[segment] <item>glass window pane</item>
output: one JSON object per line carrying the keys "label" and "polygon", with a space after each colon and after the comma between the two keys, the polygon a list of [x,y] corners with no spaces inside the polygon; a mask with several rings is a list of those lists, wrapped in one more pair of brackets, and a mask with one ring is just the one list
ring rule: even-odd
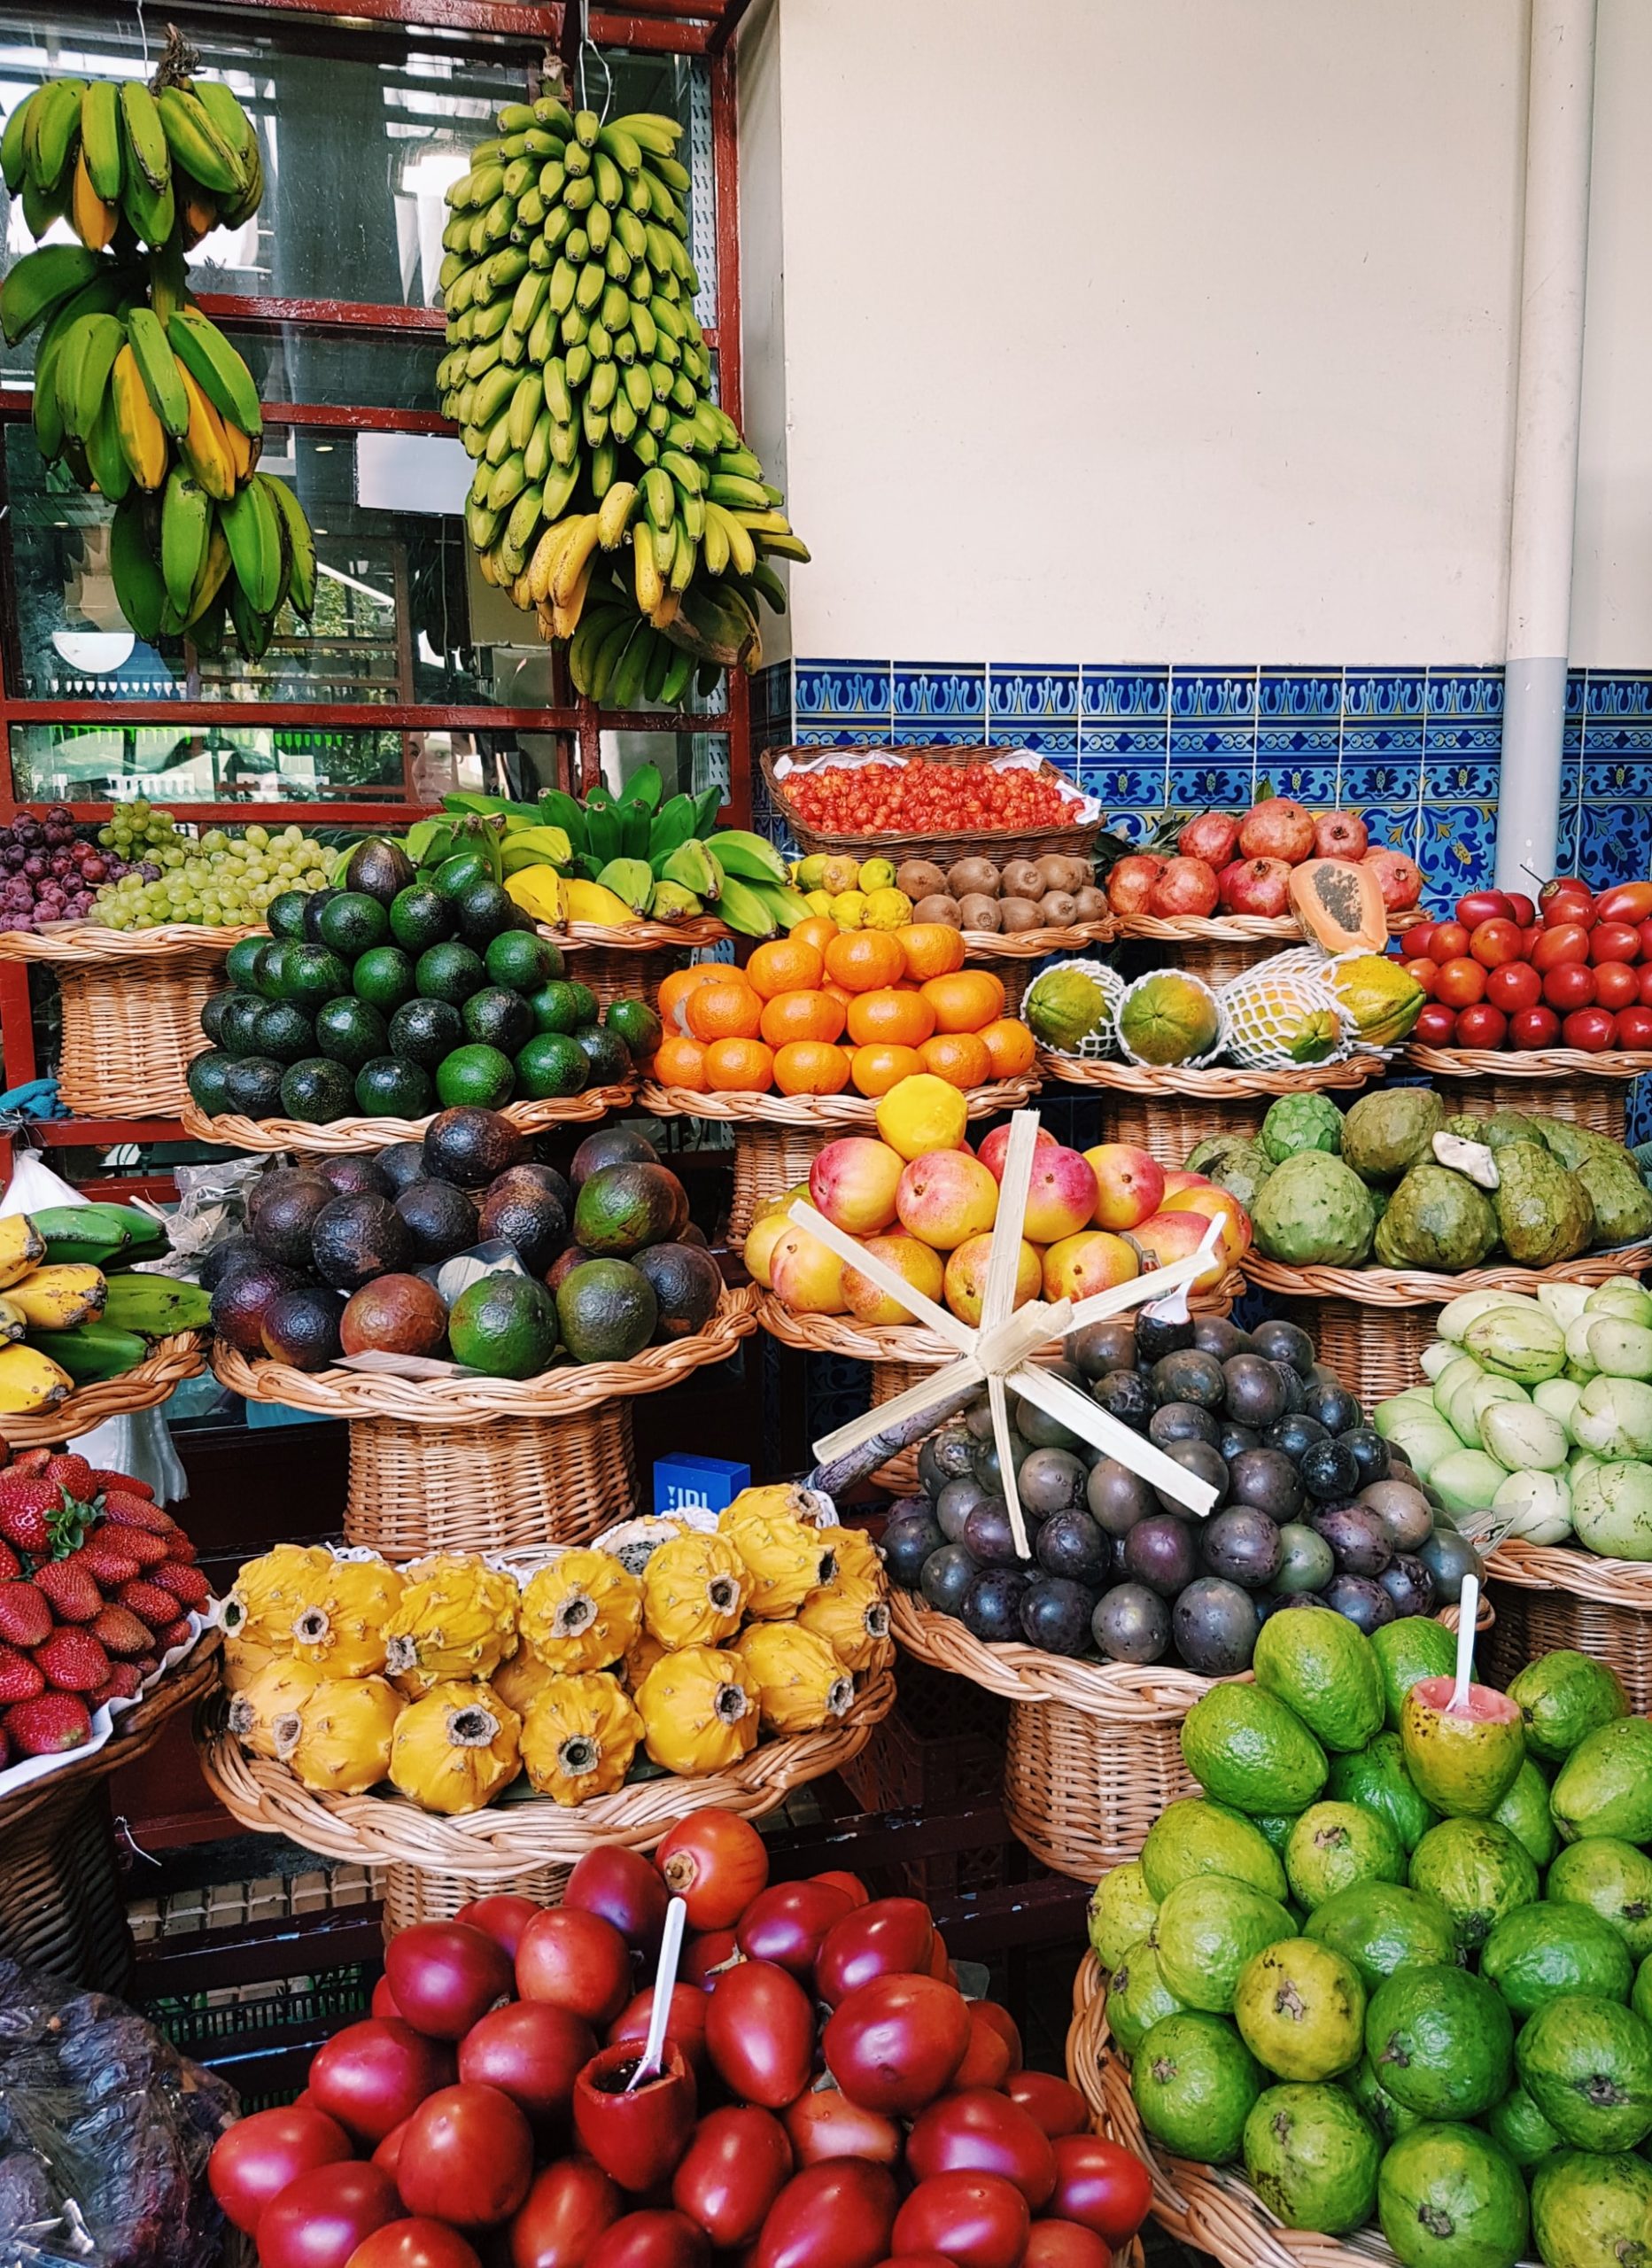
{"label": "glass window pane", "polygon": [[728,740],[725,734],[687,732],[603,732],[601,737],[602,778],[613,794],[623,796],[628,779],[646,764],[653,763],[660,771],[667,796],[679,792],[696,794],[716,783],[726,799],[730,776]]}
{"label": "glass window pane", "polygon": [[91,727],[40,724],[12,726],[11,742],[16,793],[20,800],[107,802],[144,796],[170,804],[246,801],[400,801],[404,796],[402,734],[399,731],[285,730],[265,726],[115,722]]}

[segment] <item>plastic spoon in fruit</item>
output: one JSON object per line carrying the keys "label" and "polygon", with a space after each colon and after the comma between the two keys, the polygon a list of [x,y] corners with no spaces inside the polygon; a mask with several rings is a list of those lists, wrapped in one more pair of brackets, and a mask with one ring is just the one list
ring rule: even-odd
{"label": "plastic spoon in fruit", "polygon": [[661,1952],[643,2055],[624,2092],[629,2094],[658,2078],[662,2072],[668,2023],[685,1929],[686,1902],[680,1896],[670,1899],[663,1928]]}
{"label": "plastic spoon in fruit", "polygon": [[1494,1811],[1518,1774],[1524,1759],[1524,1725],[1519,1707],[1495,1689],[1471,1682],[1472,1655],[1479,1594],[1479,1580],[1471,1574],[1464,1578],[1460,1594],[1455,1676],[1423,1677],[1409,1687],[1402,1704],[1400,1728],[1403,1759],[1411,1778],[1427,1801],[1446,1816],[1486,1816]]}
{"label": "plastic spoon in fruit", "polygon": [[1454,1683],[1448,1708],[1452,1714],[1461,1713],[1468,1710],[1472,1676],[1472,1658],[1478,1605],[1479,1584],[1477,1577],[1470,1573],[1462,1579],[1460,1596]]}

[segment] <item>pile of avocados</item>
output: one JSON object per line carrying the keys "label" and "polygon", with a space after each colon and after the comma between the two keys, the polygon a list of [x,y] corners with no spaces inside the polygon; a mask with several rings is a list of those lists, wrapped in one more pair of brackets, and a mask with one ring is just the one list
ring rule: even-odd
{"label": "pile of avocados", "polygon": [[[581,1143],[566,1174],[532,1158],[531,1141],[498,1113],[461,1105],[437,1115],[421,1140],[375,1153],[267,1169],[247,1196],[245,1230],[211,1248],[201,1270],[217,1332],[244,1353],[313,1372],[367,1351],[450,1359],[481,1375],[516,1379],[537,1377],[560,1357],[579,1363],[631,1360],[649,1346],[694,1335],[712,1319],[722,1290],[720,1273],[689,1213],[683,1185],[645,1139],[619,1127],[598,1131]],[[495,1239],[511,1247],[517,1260],[473,1279],[447,1305],[435,1279],[442,1264]]]}
{"label": "pile of avocados", "polygon": [[344,888],[281,894],[268,906],[269,936],[239,941],[227,957],[229,988],[209,998],[199,1020],[210,1046],[189,1065],[188,1090],[202,1112],[326,1123],[348,1116],[422,1118],[441,1107],[500,1109],[511,1100],[553,1100],[624,1081],[657,1046],[662,1030],[656,1013],[640,999],[616,1000],[602,1015],[590,989],[564,976],[562,958],[492,877],[485,850],[463,850],[423,875],[398,846],[374,837],[358,845],[345,869]]}

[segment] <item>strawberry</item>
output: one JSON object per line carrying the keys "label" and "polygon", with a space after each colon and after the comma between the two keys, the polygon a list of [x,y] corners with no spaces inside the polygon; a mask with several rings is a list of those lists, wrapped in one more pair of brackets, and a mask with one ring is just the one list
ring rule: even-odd
{"label": "strawberry", "polygon": [[88,1460],[77,1453],[63,1452],[51,1456],[43,1471],[43,1476],[61,1487],[68,1496],[82,1503],[90,1503],[97,1494],[92,1470]]}
{"label": "strawberry", "polygon": [[0,1474],[0,1538],[31,1557],[49,1557],[66,1523],[62,1490],[42,1476],[16,1475],[15,1468]]}
{"label": "strawberry", "polygon": [[137,1658],[131,1665],[137,1672],[142,1681],[145,1682],[158,1673],[160,1667],[159,1656],[152,1651]]}
{"label": "strawberry", "polygon": [[164,1653],[189,1644],[194,1636],[193,1624],[186,1615],[175,1620],[156,1634],[156,1643]]}
{"label": "strawberry", "polygon": [[46,1559],[35,1568],[34,1584],[43,1593],[60,1621],[71,1623],[89,1623],[104,1604],[104,1595],[81,1552],[75,1551],[61,1559]]}
{"label": "strawberry", "polygon": [[112,1656],[134,1658],[151,1651],[151,1637],[149,1627],[127,1607],[112,1604],[103,1606],[89,1626],[91,1633]]}
{"label": "strawberry", "polygon": [[45,1682],[43,1673],[28,1657],[7,1646],[0,1645],[0,1706],[33,1698],[43,1689]]}
{"label": "strawberry", "polygon": [[163,1563],[169,1557],[166,1539],[140,1527],[117,1526],[104,1532],[125,1555],[137,1561],[140,1573]]}
{"label": "strawberry", "polygon": [[160,1535],[168,1535],[176,1525],[167,1513],[146,1496],[139,1496],[122,1490],[105,1491],[103,1502],[103,1509],[106,1518],[119,1525],[138,1527]]}
{"label": "strawberry", "polygon": [[182,1527],[174,1529],[172,1535],[166,1540],[168,1557],[178,1564],[194,1564],[198,1557],[198,1550]]}
{"label": "strawberry", "polygon": [[211,1588],[206,1577],[198,1567],[169,1560],[154,1568],[150,1579],[157,1587],[167,1590],[187,1609],[199,1609],[211,1598]]}
{"label": "strawberry", "polygon": [[153,1489],[146,1483],[133,1477],[107,1469],[92,1468],[90,1477],[99,1493],[107,1493],[111,1488],[138,1498],[153,1499]]}
{"label": "strawberry", "polygon": [[75,1557],[83,1563],[97,1582],[107,1591],[112,1592],[140,1573],[144,1562],[126,1548],[126,1536],[137,1531],[100,1529],[94,1532]]}
{"label": "strawberry", "polygon": [[111,1669],[110,1658],[102,1644],[86,1630],[59,1627],[34,1653],[35,1661],[51,1686],[68,1692],[89,1693],[107,1681]]}
{"label": "strawberry", "polygon": [[45,1596],[31,1583],[16,1581],[0,1584],[0,1641],[26,1652],[43,1643],[53,1626],[52,1612]]}
{"label": "strawberry", "polygon": [[23,1571],[21,1561],[7,1544],[0,1542],[0,1581],[10,1581],[20,1575]]}
{"label": "strawberry", "polygon": [[134,1665],[129,1662],[117,1662],[112,1666],[109,1679],[89,1697],[89,1705],[94,1709],[112,1699],[133,1699],[138,1697],[142,1682]]}
{"label": "strawberry", "polygon": [[12,1761],[12,1744],[3,1723],[0,1723],[0,1769],[5,1768]]}
{"label": "strawberry", "polygon": [[84,1701],[75,1695],[54,1691],[16,1704],[4,1717],[4,1731],[23,1756],[45,1755],[70,1751],[86,1744],[92,1732],[90,1715]]}
{"label": "strawberry", "polygon": [[43,1472],[53,1453],[49,1448],[38,1447],[22,1450],[11,1461],[10,1471],[19,1474],[27,1476],[37,1476]]}
{"label": "strawberry", "polygon": [[172,1594],[146,1581],[140,1579],[122,1586],[117,1596],[118,1603],[128,1608],[155,1632],[163,1630],[176,1619],[177,1602]]}

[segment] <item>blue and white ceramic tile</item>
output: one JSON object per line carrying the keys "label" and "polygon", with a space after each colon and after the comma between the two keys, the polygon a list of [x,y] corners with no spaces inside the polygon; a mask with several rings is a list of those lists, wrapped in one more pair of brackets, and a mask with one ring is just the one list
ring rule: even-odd
{"label": "blue and white ceramic tile", "polygon": [[1258,672],[1253,668],[1230,670],[1172,669],[1169,691],[1171,714],[1179,720],[1207,718],[1229,723],[1253,719],[1256,712]]}
{"label": "blue and white ceramic tile", "polygon": [[1310,725],[1328,721],[1334,726],[1341,717],[1343,695],[1341,672],[1330,671],[1264,670],[1260,673],[1257,706],[1265,733],[1270,725],[1285,724]]}
{"label": "blue and white ceramic tile", "polygon": [[1431,720],[1428,754],[1423,768],[1423,798],[1428,802],[1443,802],[1462,798],[1480,801],[1496,801],[1500,786],[1500,765],[1494,759],[1447,757],[1435,754],[1433,725]]}
{"label": "blue and white ceramic tile", "polygon": [[1121,763],[1158,764],[1161,770],[1167,756],[1167,734],[1165,718],[1097,718],[1086,716],[1080,726],[1080,750],[1082,760],[1117,758]]}
{"label": "blue and white ceramic tile", "polygon": [[1503,678],[1499,670],[1430,670],[1427,675],[1425,695],[1427,714],[1431,721],[1431,742],[1434,718],[1493,719],[1501,718],[1503,708]]}
{"label": "blue and white ceramic tile", "polygon": [[1313,720],[1278,716],[1260,718],[1257,727],[1256,742],[1259,768],[1268,769],[1280,764],[1327,765],[1334,775],[1340,757],[1341,726],[1339,718]]}
{"label": "blue and white ceramic tile", "polygon": [[1086,754],[1080,760],[1079,779],[1085,792],[1099,798],[1111,809],[1159,810],[1165,801],[1166,773],[1162,761],[1155,765],[1133,766],[1107,761],[1094,761]]}
{"label": "blue and white ceramic tile", "polygon": [[988,673],[984,664],[943,663],[896,663],[894,669],[893,709],[896,729],[925,722],[956,728],[971,723],[985,726]]}
{"label": "blue and white ceramic tile", "polygon": [[1495,768],[1501,758],[1502,727],[1501,719],[1472,719],[1458,717],[1437,717],[1431,714],[1424,724],[1425,750],[1428,758],[1485,759]]}
{"label": "blue and white ceramic tile", "polygon": [[1607,756],[1599,750],[1593,732],[1583,746],[1580,766],[1582,795],[1586,801],[1640,801],[1652,798],[1652,760],[1640,757]]}
{"label": "blue and white ceramic tile", "polygon": [[1362,809],[1368,805],[1393,805],[1415,803],[1420,792],[1420,765],[1415,760],[1373,751],[1367,743],[1346,736],[1340,772],[1340,799],[1346,807]]}
{"label": "blue and white ceramic tile", "polygon": [[1586,758],[1591,762],[1612,762],[1645,766],[1648,758],[1652,756],[1652,722],[1625,724],[1615,719],[1585,718],[1580,735],[1580,744]]}
{"label": "blue and white ceramic tile", "polygon": [[1652,1080],[1642,1077],[1631,1084],[1628,1099],[1626,1139],[1631,1146],[1640,1145],[1652,1138]]}
{"label": "blue and white ceramic tile", "polygon": [[1291,798],[1310,806],[1334,806],[1338,798],[1338,766],[1333,754],[1329,760],[1300,763],[1279,757],[1259,761],[1256,778],[1259,790],[1265,781],[1276,796]]}
{"label": "blue and white ceramic tile", "polygon": [[1450,897],[1490,880],[1494,860],[1495,805],[1424,803],[1420,808],[1417,852],[1414,853],[1435,890]]}
{"label": "blue and white ceramic tile", "polygon": [[1585,800],[1581,805],[1577,868],[1592,888],[1597,889],[1632,880],[1644,879],[1652,869],[1652,805],[1646,804],[1610,804]]}
{"label": "blue and white ceramic tile", "polygon": [[1081,671],[1082,705],[1087,734],[1092,719],[1131,720],[1140,725],[1152,718],[1163,719],[1167,712],[1169,671],[1164,667],[1136,669],[1098,664],[1082,664]]}
{"label": "blue and white ceramic tile", "polygon": [[1422,671],[1349,668],[1345,672],[1344,713],[1349,718],[1369,723],[1392,719],[1422,718],[1424,710],[1425,675]]}
{"label": "blue and white ceramic tile", "polygon": [[1076,774],[1078,761],[1078,734],[1075,728],[996,716],[989,720],[987,736],[991,745],[1029,750],[1042,755],[1063,771]]}
{"label": "blue and white ceramic tile", "polygon": [[1037,668],[994,664],[989,670],[989,711],[996,725],[999,718],[1075,728],[1079,711],[1079,672],[1076,666]]}
{"label": "blue and white ceramic tile", "polygon": [[1248,775],[1254,767],[1255,730],[1253,723],[1230,724],[1201,719],[1186,721],[1177,718],[1172,722],[1168,737],[1168,756],[1172,765],[1204,763],[1243,769]]}
{"label": "blue and white ceramic tile", "polygon": [[795,733],[795,744],[809,747],[834,746],[863,747],[888,744],[891,735],[888,725],[866,721],[857,723],[817,722],[810,725],[799,724]]}
{"label": "blue and white ceramic tile", "polygon": [[1360,804],[1368,828],[1370,843],[1375,847],[1392,848],[1414,857],[1416,853],[1417,806],[1412,801],[1399,804],[1381,804],[1367,800]]}
{"label": "blue and white ceramic tile", "polygon": [[904,718],[896,711],[893,731],[883,738],[896,745],[909,746],[930,745],[946,747],[981,745],[987,740],[985,718],[968,722],[938,722],[920,718]]}
{"label": "blue and white ceramic tile", "polygon": [[1104,825],[1106,831],[1133,843],[1143,843],[1153,830],[1159,810],[1157,804],[1149,807],[1110,806],[1104,814]]}
{"label": "blue and white ceramic tile", "polygon": [[1594,718],[1642,722],[1652,720],[1652,675],[1588,671],[1585,674],[1585,711],[1591,723],[1591,738]]}
{"label": "blue and white ceramic tile", "polygon": [[794,694],[796,721],[801,726],[822,723],[874,723],[888,727],[892,708],[892,672],[891,665],[828,660],[797,664]]}
{"label": "blue and white ceramic tile", "polygon": [[1187,763],[1173,761],[1170,768],[1168,805],[1176,810],[1219,809],[1237,812],[1247,808],[1253,798],[1253,776],[1248,764],[1229,765],[1219,763]]}

